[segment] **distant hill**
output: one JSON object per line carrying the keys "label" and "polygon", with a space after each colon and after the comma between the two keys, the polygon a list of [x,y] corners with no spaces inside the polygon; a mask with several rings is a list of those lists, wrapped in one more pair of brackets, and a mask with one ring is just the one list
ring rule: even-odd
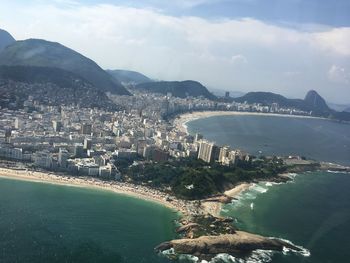
{"label": "distant hill", "polygon": [[246,101],[250,104],[255,103],[260,103],[263,105],[270,105],[273,103],[277,103],[283,107],[289,107],[299,109],[305,111],[311,111],[313,116],[318,116],[336,118],[336,119],[350,121],[350,115],[346,112],[338,112],[328,107],[328,106],[324,99],[314,90],[310,90],[307,94],[304,99],[289,99],[281,95],[269,92],[250,92],[243,96],[238,98],[235,98],[234,101],[242,103]]}
{"label": "distant hill", "polygon": [[345,109],[344,112],[349,112],[350,114],[350,107],[349,107]]}
{"label": "distant hill", "polygon": [[7,31],[0,29],[0,52],[7,46],[13,43],[14,41],[15,43],[15,40]]}
{"label": "distant hill", "polygon": [[314,90],[310,90],[306,95],[303,102],[305,103],[304,107],[308,108],[317,114],[323,115],[330,114],[332,111],[328,106],[325,100]]}
{"label": "distant hill", "polygon": [[139,84],[141,83],[152,82],[152,80],[146,76],[140,73],[135,71],[121,70],[106,70],[107,74],[108,73],[118,81],[122,83],[131,84]]}
{"label": "distant hill", "polygon": [[350,113],[350,104],[340,104],[329,102],[327,102],[327,105],[332,109],[338,111],[349,111]]}
{"label": "distant hill", "polygon": [[302,102],[302,100],[294,100],[288,99],[283,96],[282,95],[269,92],[248,92],[248,93],[240,97],[234,99],[234,101],[242,103],[246,102],[250,104],[256,103],[260,103],[264,105],[270,105],[273,103],[277,103],[281,106],[287,107],[291,107],[297,105],[297,104]]}
{"label": "distant hill", "polygon": [[9,66],[20,65],[28,66],[51,67],[59,68],[65,70],[75,73],[88,81],[103,92],[110,92],[122,95],[128,95],[130,94],[118,81],[114,79],[94,62],[73,50],[66,47],[61,44],[37,39],[28,39],[30,40],[19,41],[15,42],[3,49],[0,55],[0,64]]}
{"label": "distant hill", "polygon": [[208,99],[214,100],[218,99],[213,94],[209,92],[207,88],[200,83],[195,81],[187,80],[189,81],[162,81],[158,82],[142,83],[135,86],[136,89],[141,89],[149,92],[156,93],[166,94],[170,92],[173,96],[181,98],[185,98],[188,96],[197,97],[202,96]]}
{"label": "distant hill", "polygon": [[[56,68],[51,68],[27,66],[0,66],[0,94],[2,106],[6,106],[6,101],[9,102],[16,101],[16,103],[20,104],[30,96],[44,104],[53,105],[69,105],[74,104],[83,107],[116,108],[116,107],[108,98],[105,93],[99,90],[93,85],[79,76],[71,72]],[[15,98],[14,100],[10,98]]]}

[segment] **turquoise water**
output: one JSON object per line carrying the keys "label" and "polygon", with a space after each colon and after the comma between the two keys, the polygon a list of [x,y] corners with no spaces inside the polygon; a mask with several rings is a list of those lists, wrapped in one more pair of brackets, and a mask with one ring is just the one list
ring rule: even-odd
{"label": "turquoise water", "polygon": [[[237,225],[243,230],[268,236],[279,237],[288,240],[309,250],[311,255],[307,257],[296,254],[270,253],[258,255],[252,262],[264,262],[289,263],[294,262],[321,263],[350,262],[350,174],[318,172],[297,175],[291,183],[275,185],[261,183],[243,193],[239,200],[223,207],[222,215],[236,217]],[[299,119],[289,118],[254,116],[225,116],[196,120],[188,124],[191,133],[200,132],[207,138],[221,144],[226,144],[244,149],[255,154],[261,149],[267,154],[275,152],[279,154],[302,154],[312,158],[346,164],[350,165],[350,125],[336,123],[323,120]]]}
{"label": "turquoise water", "polygon": [[0,262],[111,262],[115,263],[124,262],[143,262],[147,263],[168,261],[154,253],[153,248],[161,242],[174,238],[174,225],[173,220],[178,217],[174,212],[157,204],[104,191],[12,180],[0,179]]}

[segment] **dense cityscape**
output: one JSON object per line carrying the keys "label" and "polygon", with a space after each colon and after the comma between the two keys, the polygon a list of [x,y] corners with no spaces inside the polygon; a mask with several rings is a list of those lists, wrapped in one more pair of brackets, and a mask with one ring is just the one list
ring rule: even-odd
{"label": "dense cityscape", "polygon": [[170,93],[166,96],[159,94],[152,94],[141,92],[135,92],[134,96],[123,96],[109,95],[114,102],[125,110],[114,112],[96,108],[87,108],[83,105],[63,106],[49,106],[41,104],[30,96],[24,102],[24,109],[10,110],[6,108],[1,109],[1,141],[0,154],[1,158],[23,162],[28,166],[50,170],[64,172],[74,175],[84,175],[119,180],[122,176],[116,164],[119,159],[135,162],[161,162],[173,158],[195,157],[209,163],[216,161],[225,165],[233,164],[237,158],[246,158],[247,154],[237,149],[231,149],[226,146],[219,147],[212,142],[206,141],[200,133],[195,136],[189,135],[181,125],[176,125],[171,121],[167,121],[168,117],[181,113],[196,111],[240,111],[304,115],[310,115],[310,113],[301,111],[295,109],[281,108],[275,103],[271,107],[258,104],[215,102],[207,99],[189,97],[185,99],[173,97]]}

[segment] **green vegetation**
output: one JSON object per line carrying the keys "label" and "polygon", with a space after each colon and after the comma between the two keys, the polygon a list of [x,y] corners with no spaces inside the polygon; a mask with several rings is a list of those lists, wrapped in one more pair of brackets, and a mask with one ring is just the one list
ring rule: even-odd
{"label": "green vegetation", "polygon": [[197,97],[202,96],[208,99],[213,100],[217,100],[216,96],[209,92],[207,88],[200,83],[195,81],[187,80],[189,81],[165,81],[155,82],[143,83],[139,84],[134,88],[156,93],[167,94],[169,91],[173,96],[181,98],[185,98],[188,96]]}
{"label": "green vegetation", "polygon": [[131,95],[118,81],[113,78],[93,61],[74,51],[58,43],[37,39],[27,39],[29,40],[17,41],[6,47],[0,54],[0,64],[11,66],[18,65],[27,66],[50,67],[59,68],[67,71],[72,72],[91,83],[96,88],[103,92],[110,92],[121,95]]}
{"label": "green vegetation", "polygon": [[204,216],[202,215],[197,215],[192,218],[192,221],[198,225],[198,227],[194,228],[192,233],[194,238],[195,238],[206,235],[213,236],[217,236],[221,234],[233,234],[236,232],[236,228],[233,223],[233,219],[231,218],[217,218],[209,214]]}
{"label": "green vegetation", "polygon": [[154,187],[166,189],[170,189],[173,194],[180,198],[192,200],[200,199],[223,192],[226,188],[230,187],[240,182],[246,181],[261,180],[271,178],[283,172],[287,169],[282,160],[275,158],[265,159],[257,159],[253,161],[244,161],[240,160],[233,166],[225,166],[215,163],[209,165],[201,160],[185,158],[180,160],[174,160],[164,163],[148,163],[130,167],[127,172],[129,179],[136,183],[142,183]]}

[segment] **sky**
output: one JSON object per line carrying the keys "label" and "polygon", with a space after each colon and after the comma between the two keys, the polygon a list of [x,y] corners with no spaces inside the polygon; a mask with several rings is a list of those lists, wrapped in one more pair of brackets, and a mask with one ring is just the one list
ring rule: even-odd
{"label": "sky", "polygon": [[336,103],[350,103],[350,0],[174,0],[170,1],[160,0],[82,0],[11,0],[0,0],[0,28],[7,30],[18,40],[37,38],[58,42],[81,53],[97,62],[104,69],[125,69],[139,71],[154,79],[165,80],[197,80],[210,89],[247,92],[252,91],[269,91],[293,98],[303,98],[308,90],[315,89],[328,101]]}

